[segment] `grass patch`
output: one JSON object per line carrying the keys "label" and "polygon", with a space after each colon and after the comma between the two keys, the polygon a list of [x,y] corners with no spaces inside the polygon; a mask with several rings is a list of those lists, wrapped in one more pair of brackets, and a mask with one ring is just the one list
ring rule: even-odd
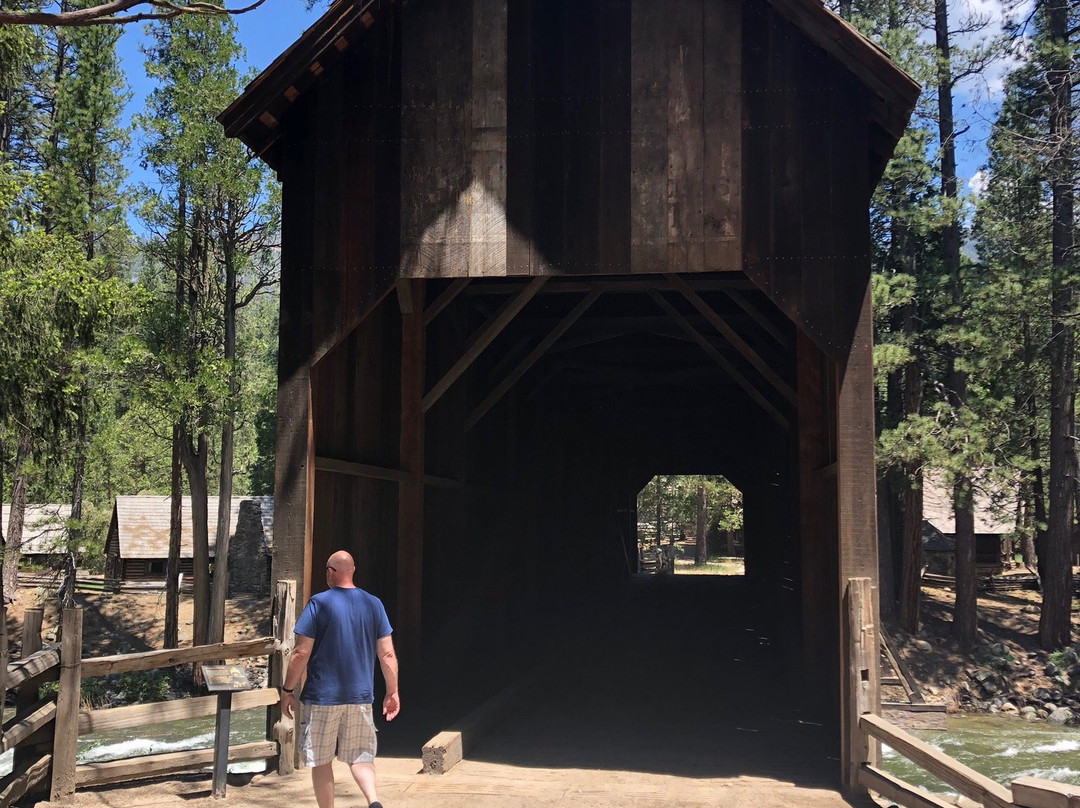
{"label": "grass patch", "polygon": [[676,559],[676,574],[691,574],[737,576],[745,575],[744,559],[740,558],[726,558],[712,559],[702,565],[696,565],[692,559]]}

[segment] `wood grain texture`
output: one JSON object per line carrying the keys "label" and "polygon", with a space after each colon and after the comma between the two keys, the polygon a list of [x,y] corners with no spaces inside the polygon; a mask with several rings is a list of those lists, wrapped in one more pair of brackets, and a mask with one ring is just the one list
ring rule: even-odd
{"label": "wood grain texture", "polygon": [[[201,749],[166,754],[145,756],[101,763],[83,764],[78,766],[75,772],[78,786],[83,787],[161,776],[206,767],[213,763],[214,749]],[[272,742],[263,741],[229,746],[229,763],[269,758],[276,754],[277,745]]]}
{"label": "wood grain texture", "polygon": [[236,659],[263,656],[273,653],[276,647],[274,638],[267,637],[248,640],[191,647],[87,658],[81,664],[82,676],[86,678],[133,671],[148,670],[220,659]]}
{"label": "wood grain texture", "polygon": [[50,794],[50,802],[61,802],[71,797],[75,793],[76,781],[75,775],[78,731],[78,714],[81,697],[82,610],[77,608],[63,609],[61,628],[60,682],[55,711]]}
{"label": "wood grain texture", "polygon": [[862,731],[888,745],[897,752],[925,769],[939,779],[956,789],[959,793],[984,805],[988,808],[1008,808],[1013,805],[1009,790],[970,768],[950,758],[939,750],[887,722],[878,716],[868,714],[860,717],[859,725]]}

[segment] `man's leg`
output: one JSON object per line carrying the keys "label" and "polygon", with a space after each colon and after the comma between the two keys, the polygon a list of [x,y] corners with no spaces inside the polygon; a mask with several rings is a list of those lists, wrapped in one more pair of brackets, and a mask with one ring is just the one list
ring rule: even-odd
{"label": "man's leg", "polygon": [[378,802],[378,798],[376,784],[376,776],[374,764],[370,762],[357,762],[350,765],[350,769],[355,780],[367,801],[369,806]]}
{"label": "man's leg", "polygon": [[332,762],[311,768],[312,785],[319,808],[333,808],[334,802],[335,781],[333,771],[333,760]]}

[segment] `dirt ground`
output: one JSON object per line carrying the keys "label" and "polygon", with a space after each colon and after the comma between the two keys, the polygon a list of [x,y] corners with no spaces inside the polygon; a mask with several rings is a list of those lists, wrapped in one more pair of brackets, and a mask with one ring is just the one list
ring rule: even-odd
{"label": "dirt ground", "polygon": [[[982,711],[990,708],[995,698],[1036,703],[1035,692],[1040,689],[1061,691],[1063,699],[1080,700],[1080,677],[1069,677],[1068,670],[1048,676],[1049,654],[1038,646],[1038,633],[1040,594],[1032,589],[996,593],[980,591],[978,597],[978,645],[966,653],[961,651],[951,634],[955,593],[950,588],[923,586],[922,629],[914,636],[886,624],[898,646],[902,657],[922,686],[927,701],[947,704],[950,711]],[[979,687],[970,673],[981,670],[994,672],[998,694],[991,694]],[[898,688],[883,688],[883,700],[903,700],[903,691]],[[1080,612],[1073,610],[1074,636],[1080,633]]]}
{"label": "dirt ground", "polygon": [[[80,594],[76,596],[77,605],[83,608],[83,657],[163,649],[165,595],[163,591]],[[26,608],[41,607],[45,609],[42,634],[45,644],[55,639],[57,618],[55,590],[20,588],[7,608],[7,625],[12,648],[12,657],[17,658],[21,644],[23,616]],[[229,642],[267,636],[270,631],[270,598],[238,598],[226,602],[225,641]],[[193,607],[191,595],[181,595],[179,620],[179,637],[181,645],[190,645]]]}

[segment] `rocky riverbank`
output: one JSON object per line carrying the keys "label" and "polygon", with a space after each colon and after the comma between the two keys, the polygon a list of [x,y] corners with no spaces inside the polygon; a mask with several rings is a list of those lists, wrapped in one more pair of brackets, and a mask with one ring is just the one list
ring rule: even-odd
{"label": "rocky riverbank", "polygon": [[[1062,725],[1080,725],[1080,644],[1050,653],[1038,647],[1039,592],[979,593],[979,642],[971,651],[963,652],[951,636],[953,592],[946,587],[925,587],[921,630],[913,636],[887,625],[903,659],[922,686],[926,701],[945,704],[950,712],[1013,714],[1027,720]],[[904,700],[903,690],[887,686],[883,695],[886,700]]]}

